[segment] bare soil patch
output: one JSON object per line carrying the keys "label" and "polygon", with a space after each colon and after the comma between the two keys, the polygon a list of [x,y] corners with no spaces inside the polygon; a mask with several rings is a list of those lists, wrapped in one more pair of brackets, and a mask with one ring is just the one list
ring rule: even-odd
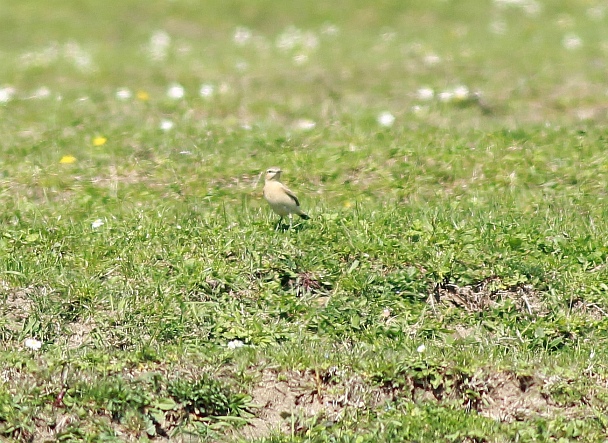
{"label": "bare soil patch", "polygon": [[65,343],[69,349],[75,349],[87,344],[91,339],[91,332],[95,329],[96,325],[94,321],[90,318],[79,322],[72,323],[67,326],[69,333],[65,335]]}
{"label": "bare soil patch", "polygon": [[323,374],[308,372],[291,371],[278,373],[271,370],[264,370],[260,381],[251,393],[253,401],[259,408],[256,412],[256,417],[241,432],[242,436],[249,438],[260,438],[275,433],[305,432],[309,424],[321,422],[328,426],[339,421],[348,410],[364,408],[372,408],[387,400],[387,395],[379,390],[371,391],[369,386],[356,375],[338,382],[334,381],[338,368],[331,368]]}
{"label": "bare soil patch", "polygon": [[540,417],[554,417],[558,415],[575,418],[591,416],[591,411],[585,411],[585,405],[560,405],[544,392],[543,388],[549,382],[539,375],[519,375],[507,371],[495,372],[481,369],[474,374],[461,374],[446,367],[444,376],[446,383],[433,386],[426,378],[410,377],[408,385],[395,388],[375,385],[356,376],[349,379],[334,382],[331,371],[322,375],[306,372],[285,372],[279,373],[269,370],[263,371],[261,380],[252,391],[253,403],[257,405],[256,416],[249,425],[239,431],[239,435],[246,438],[261,438],[276,433],[304,433],[309,425],[323,423],[330,425],[340,421],[349,411],[374,409],[387,402],[405,398],[418,403],[432,402],[458,404],[465,410],[476,411],[481,415],[502,422],[523,421]]}
{"label": "bare soil patch", "polygon": [[44,291],[44,288],[13,288],[5,280],[0,280],[0,300],[4,299],[3,303],[0,303],[0,314],[4,321],[4,327],[12,333],[18,333],[22,328],[24,323],[29,316],[34,306],[34,303],[31,296],[35,291]]}
{"label": "bare soil patch", "polygon": [[259,438],[269,435],[274,431],[287,433],[293,420],[303,417],[315,416],[323,411],[331,415],[337,413],[336,408],[332,407],[326,408],[326,404],[313,377],[309,374],[302,374],[295,372],[278,374],[272,371],[268,370],[262,373],[262,379],[252,392],[253,403],[260,406],[257,416],[243,432],[244,436],[248,438]]}
{"label": "bare soil patch", "polygon": [[533,317],[546,315],[547,311],[539,292],[529,285],[520,285],[503,289],[501,283],[497,277],[481,280],[478,284],[461,286],[449,283],[442,283],[436,285],[429,301],[433,308],[437,305],[449,306],[450,305],[465,309],[470,312],[481,312],[495,308],[510,300],[520,313]]}
{"label": "bare soil patch", "polygon": [[574,406],[558,406],[548,395],[544,394],[542,389],[546,381],[538,376],[520,376],[510,373],[495,373],[488,376],[487,383],[491,387],[478,411],[482,415],[503,422],[521,421],[534,417],[547,417],[564,416],[573,418],[586,415],[584,409]]}

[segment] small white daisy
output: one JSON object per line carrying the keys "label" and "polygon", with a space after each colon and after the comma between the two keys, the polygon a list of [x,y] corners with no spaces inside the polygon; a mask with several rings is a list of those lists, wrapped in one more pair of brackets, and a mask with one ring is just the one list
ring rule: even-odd
{"label": "small white daisy", "polygon": [[454,96],[454,93],[451,91],[444,91],[438,94],[438,96],[439,100],[442,102],[448,102],[452,100]]}
{"label": "small white daisy", "polygon": [[276,43],[276,47],[283,51],[287,51],[293,49],[302,42],[302,31],[297,28],[293,26],[288,26],[277,38]]}
{"label": "small white daisy", "polygon": [[423,87],[419,89],[418,88],[417,95],[418,99],[426,101],[433,99],[434,95],[434,90],[428,87]]}
{"label": "small white daisy", "polygon": [[24,344],[25,347],[35,351],[40,350],[42,345],[42,342],[33,338],[29,338],[25,339]]}
{"label": "small white daisy", "polygon": [[339,28],[335,25],[331,23],[324,23],[321,28],[321,34],[324,34],[330,36],[336,36],[339,32]]}
{"label": "small white daisy", "polygon": [[175,83],[171,85],[170,86],[167,91],[167,96],[172,99],[180,99],[184,97],[185,93],[184,87],[179,84]]}
{"label": "small white daisy", "polygon": [[167,57],[170,44],[171,44],[171,37],[166,31],[162,30],[158,30],[153,33],[150,39],[148,49],[151,58],[156,61],[160,61],[165,59]]}
{"label": "small white daisy", "polygon": [[429,66],[433,66],[437,64],[441,61],[441,57],[436,54],[432,53],[431,54],[427,54],[424,58],[424,63]]}
{"label": "small white daisy", "polygon": [[244,345],[244,343],[240,340],[233,340],[227,343],[227,347],[232,350],[243,347]]}
{"label": "small white daisy", "polygon": [[417,114],[423,114],[428,108],[425,106],[413,105],[411,108],[412,113]]}
{"label": "small white daisy", "polygon": [[16,93],[16,89],[14,87],[8,86],[6,87],[0,88],[0,103],[6,103],[10,101]]}
{"label": "small white daisy", "polygon": [[174,126],[174,124],[172,121],[165,119],[160,122],[160,129],[166,132],[167,131],[171,130]]}
{"label": "small white daisy", "polygon": [[562,44],[566,50],[574,50],[578,49],[582,46],[582,42],[583,43],[581,38],[575,34],[569,34],[564,37],[562,41]]}
{"label": "small white daisy", "polygon": [[210,84],[202,84],[200,88],[199,93],[201,97],[206,98],[213,96],[214,92],[214,86]]}
{"label": "small white daisy", "polygon": [[233,36],[233,39],[236,44],[241,46],[245,44],[251,39],[252,35],[251,31],[248,28],[244,27],[237,27]]}
{"label": "small white daisy", "polygon": [[97,229],[104,225],[104,221],[101,219],[95,219],[97,220],[93,221],[91,225],[92,229]]}
{"label": "small white daisy", "polygon": [[121,88],[117,90],[116,94],[116,98],[120,99],[121,100],[127,100],[131,98],[132,97],[132,93],[129,89],[125,88]]}
{"label": "small white daisy", "polygon": [[469,90],[466,86],[462,85],[461,85],[454,88],[453,93],[454,99],[460,101],[468,99],[470,94]]}
{"label": "small white daisy", "polygon": [[300,130],[306,131],[311,130],[315,128],[316,124],[314,121],[307,119],[300,119],[295,122],[295,127]]}
{"label": "small white daisy", "polygon": [[388,127],[392,126],[394,124],[395,118],[393,114],[387,111],[380,113],[377,119],[378,122],[381,126]]}
{"label": "small white daisy", "polygon": [[296,65],[300,65],[305,64],[308,60],[308,55],[304,54],[298,54],[293,57],[293,60]]}
{"label": "small white daisy", "polygon": [[50,89],[44,86],[35,90],[33,95],[32,98],[38,99],[42,99],[50,97],[51,93]]}

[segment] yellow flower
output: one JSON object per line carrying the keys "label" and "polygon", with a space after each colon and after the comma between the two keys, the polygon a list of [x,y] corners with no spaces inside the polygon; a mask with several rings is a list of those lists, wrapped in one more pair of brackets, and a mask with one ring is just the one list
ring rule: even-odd
{"label": "yellow flower", "polygon": [[349,201],[345,201],[347,202],[344,202],[344,208],[350,208],[352,205],[353,204]]}
{"label": "yellow flower", "polygon": [[70,164],[75,163],[77,159],[73,156],[71,155],[64,155],[60,160],[60,164]]}
{"label": "yellow flower", "polygon": [[93,145],[97,147],[100,146],[104,145],[107,141],[107,138],[102,136],[98,136],[93,139]]}
{"label": "yellow flower", "polygon": [[149,95],[146,91],[142,90],[139,90],[136,95],[137,98],[142,101],[146,101],[149,99]]}

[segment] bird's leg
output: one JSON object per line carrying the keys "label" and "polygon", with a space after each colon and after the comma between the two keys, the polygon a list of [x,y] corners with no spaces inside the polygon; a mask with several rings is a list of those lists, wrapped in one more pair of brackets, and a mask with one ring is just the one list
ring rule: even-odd
{"label": "bird's leg", "polygon": [[291,212],[289,215],[289,228],[292,229],[292,226],[293,220]]}
{"label": "bird's leg", "polygon": [[278,231],[282,225],[283,219],[283,218],[281,215],[280,218],[275,228],[275,231]]}

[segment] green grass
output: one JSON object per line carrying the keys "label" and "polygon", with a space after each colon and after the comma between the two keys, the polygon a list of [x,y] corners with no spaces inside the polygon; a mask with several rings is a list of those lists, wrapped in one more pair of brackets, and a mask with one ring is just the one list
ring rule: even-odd
{"label": "green grass", "polygon": [[[605,441],[608,425],[608,319],[608,157],[605,131],[608,10],[600,1],[540,2],[461,1],[219,2],[119,2],[67,1],[52,6],[32,0],[0,4],[0,203],[0,441],[128,441],[395,442]],[[277,164],[312,219],[280,231],[261,194],[260,171]],[[392,126],[378,123],[384,111],[395,116]],[[168,89],[183,86],[183,98],[170,98]],[[24,346],[28,338],[42,342],[38,351]]]}

